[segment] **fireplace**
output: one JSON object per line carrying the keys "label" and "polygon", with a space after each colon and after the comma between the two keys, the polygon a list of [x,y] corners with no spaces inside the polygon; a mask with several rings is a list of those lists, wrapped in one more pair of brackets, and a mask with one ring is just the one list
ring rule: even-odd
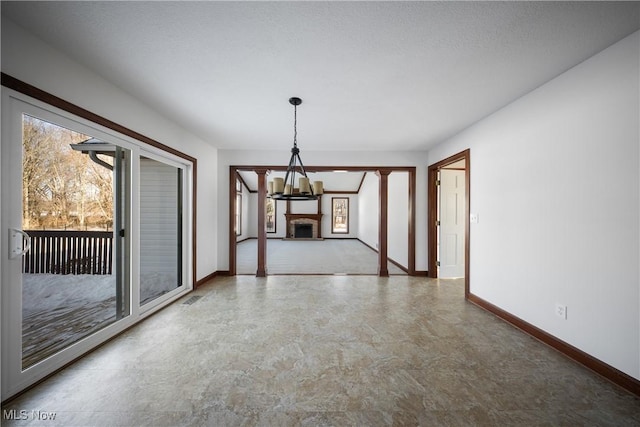
{"label": "fireplace", "polygon": [[309,223],[297,223],[299,224],[294,224],[294,238],[313,238],[313,224]]}
{"label": "fireplace", "polygon": [[320,227],[322,214],[289,214],[285,214],[286,220],[286,239],[322,239]]}

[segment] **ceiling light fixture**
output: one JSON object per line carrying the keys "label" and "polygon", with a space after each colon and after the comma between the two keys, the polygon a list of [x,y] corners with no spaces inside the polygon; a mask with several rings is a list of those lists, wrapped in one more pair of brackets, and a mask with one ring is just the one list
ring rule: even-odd
{"label": "ceiling light fixture", "polygon": [[[281,200],[317,200],[319,196],[323,194],[323,185],[322,181],[316,181],[311,184],[307,175],[299,154],[299,150],[297,146],[297,106],[301,104],[302,100],[296,97],[291,97],[288,102],[294,106],[294,132],[293,147],[291,150],[291,157],[284,178],[276,177],[268,183],[268,194],[272,199]],[[295,178],[298,172],[300,175],[298,187],[295,187]]]}

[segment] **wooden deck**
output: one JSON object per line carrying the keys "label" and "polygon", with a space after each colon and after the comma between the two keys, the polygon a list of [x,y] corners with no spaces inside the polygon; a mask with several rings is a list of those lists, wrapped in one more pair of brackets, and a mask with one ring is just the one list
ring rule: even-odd
{"label": "wooden deck", "polygon": [[[95,275],[23,274],[22,335],[22,362],[23,370],[55,354],[69,346],[91,335],[116,321],[116,280],[114,276]],[[141,277],[140,301],[142,306],[177,287],[177,277],[159,273],[149,273]]]}
{"label": "wooden deck", "polygon": [[116,321],[115,297],[106,300],[89,302],[81,306],[61,307],[51,310],[33,313],[23,319],[23,341],[22,349],[23,353],[22,364],[24,369],[37,363]]}

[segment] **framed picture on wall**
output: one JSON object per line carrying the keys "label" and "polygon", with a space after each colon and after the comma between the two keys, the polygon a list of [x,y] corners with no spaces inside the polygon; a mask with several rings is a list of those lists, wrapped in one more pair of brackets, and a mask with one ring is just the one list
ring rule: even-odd
{"label": "framed picture on wall", "polygon": [[238,192],[236,195],[235,219],[235,228],[236,236],[240,236],[242,233],[242,193]]}
{"label": "framed picture on wall", "polygon": [[270,198],[266,198],[266,233],[276,233],[276,201]]}
{"label": "framed picture on wall", "polygon": [[332,197],[332,234],[349,234],[349,199],[344,197]]}

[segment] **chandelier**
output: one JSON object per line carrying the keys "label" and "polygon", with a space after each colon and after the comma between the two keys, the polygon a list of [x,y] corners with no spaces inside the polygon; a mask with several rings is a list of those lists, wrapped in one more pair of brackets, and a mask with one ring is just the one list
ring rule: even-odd
{"label": "chandelier", "polygon": [[[307,175],[299,154],[299,150],[297,146],[297,106],[301,104],[302,100],[296,97],[291,97],[288,102],[294,106],[294,132],[293,147],[291,150],[291,157],[284,178],[276,177],[271,181],[268,182],[268,196],[277,200],[317,200],[319,196],[323,194],[323,181],[316,181],[311,183]],[[297,187],[295,186],[296,182],[296,174],[300,175]]]}

